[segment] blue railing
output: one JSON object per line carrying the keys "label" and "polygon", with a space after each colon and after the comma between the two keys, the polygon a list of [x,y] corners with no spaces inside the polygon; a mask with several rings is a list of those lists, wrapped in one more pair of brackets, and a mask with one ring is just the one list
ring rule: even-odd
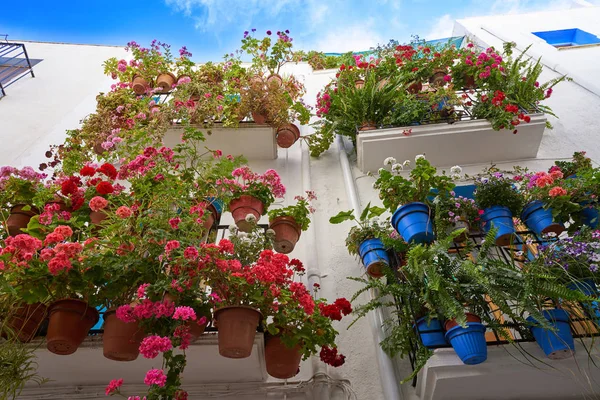
{"label": "blue railing", "polygon": [[32,64],[29,58],[24,44],[20,43],[12,43],[8,42],[7,37],[9,35],[0,34],[0,36],[4,36],[4,42],[0,42],[0,98],[6,96],[6,88],[30,73],[31,77],[35,77],[32,67]]}

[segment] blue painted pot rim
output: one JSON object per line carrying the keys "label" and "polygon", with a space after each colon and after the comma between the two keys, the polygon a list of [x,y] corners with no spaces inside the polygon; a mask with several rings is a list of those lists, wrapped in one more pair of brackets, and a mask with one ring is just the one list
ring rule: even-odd
{"label": "blue painted pot rim", "polygon": [[[564,310],[555,308],[550,310],[543,310],[542,315],[550,322],[570,322],[569,314]],[[525,319],[529,322],[540,323],[532,316],[530,316]],[[538,328],[543,329],[540,327],[534,326],[531,328]]]}
{"label": "blue painted pot rim", "polygon": [[216,210],[219,215],[222,214],[224,205],[223,201],[218,198],[214,197],[207,197],[204,199],[214,206]]}
{"label": "blue painted pot rim", "polygon": [[485,325],[479,322],[467,322],[467,328],[463,328],[460,324],[446,331],[446,338],[449,340],[454,337],[461,333],[476,332],[478,331],[485,332],[487,328]]}
{"label": "blue painted pot rim", "polygon": [[528,218],[530,214],[531,214],[537,210],[544,207],[544,203],[540,200],[535,200],[533,201],[528,203],[523,209],[521,213],[521,220],[524,221]]}
{"label": "blue painted pot rim", "polygon": [[426,210],[430,214],[430,207],[426,204],[422,202],[412,202],[403,205],[397,208],[393,214],[392,219],[396,218],[397,219],[406,215],[416,212],[422,212]]}

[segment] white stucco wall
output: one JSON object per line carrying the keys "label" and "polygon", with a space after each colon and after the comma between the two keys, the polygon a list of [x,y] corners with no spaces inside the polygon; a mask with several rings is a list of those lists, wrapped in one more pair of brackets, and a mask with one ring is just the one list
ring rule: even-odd
{"label": "white stucco wall", "polygon": [[17,166],[32,165],[36,167],[43,161],[45,152],[50,144],[59,144],[63,142],[66,130],[78,128],[81,119],[95,110],[95,98],[98,92],[108,92],[113,81],[103,74],[102,62],[111,57],[124,57],[126,53],[122,47],[29,42],[17,41],[25,44],[29,57],[33,59],[43,59],[40,63],[33,67],[35,78],[28,75],[6,89],[7,95],[0,100],[0,136],[2,143],[0,150],[0,164]]}

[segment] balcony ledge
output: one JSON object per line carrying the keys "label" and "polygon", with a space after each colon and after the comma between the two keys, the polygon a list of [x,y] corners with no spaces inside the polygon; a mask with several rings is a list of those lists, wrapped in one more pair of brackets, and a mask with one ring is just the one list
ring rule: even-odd
{"label": "balcony ledge", "polygon": [[[533,364],[522,356],[517,347],[510,345],[488,346],[488,360],[481,364],[469,366],[463,364],[452,348],[436,349],[432,357],[418,375],[416,394],[420,400],[429,400],[512,399],[575,399],[591,397],[596,398],[600,393],[600,369],[589,360],[581,339],[576,341],[576,356],[571,358],[562,360],[549,360],[535,342],[520,343],[521,350],[529,354],[529,359],[536,358],[540,361],[533,360]],[[582,339],[586,347],[591,350],[591,357],[597,359],[600,354],[597,343],[589,339]]]}
{"label": "balcony ledge", "polygon": [[[30,345],[36,348],[35,353],[37,357],[38,373],[41,377],[48,378],[49,382],[40,387],[34,383],[28,384],[22,395],[28,395],[50,389],[54,391],[69,387],[83,387],[106,386],[110,380],[120,378],[124,379],[123,392],[129,392],[128,385],[142,384],[146,372],[152,368],[161,368],[162,358],[146,359],[141,355],[134,361],[128,362],[111,361],[103,356],[102,335],[88,336],[75,353],[67,356],[56,355],[46,350],[44,338],[36,339]],[[244,359],[229,359],[219,355],[217,343],[218,338],[217,333],[205,333],[186,350],[187,364],[183,377],[184,386],[225,383],[264,383],[268,377],[266,370],[264,356],[264,340],[262,332],[256,334],[251,356]]]}
{"label": "balcony ledge", "polygon": [[[400,162],[413,159],[417,154],[425,154],[427,159],[434,165],[441,167],[482,163],[490,163],[521,160],[535,158],[541,143],[546,121],[545,114],[532,114],[530,123],[519,124],[517,135],[507,130],[494,131],[487,120],[476,120],[458,121],[452,124],[442,123],[405,127],[380,129],[357,134],[357,150],[358,166],[362,172],[375,172],[383,166],[383,160],[387,157],[394,157]],[[407,129],[412,129],[412,133],[407,136],[402,133]]]}
{"label": "balcony ledge", "polygon": [[[274,128],[268,125],[251,122],[241,122],[238,128],[225,128],[219,123],[215,124],[211,129],[205,129],[199,125],[195,127],[202,131],[206,140],[200,144],[198,150],[201,154],[206,152],[206,148],[213,150],[221,150],[224,155],[243,156],[249,160],[273,160],[277,158],[276,132]],[[180,143],[184,128],[181,126],[175,125],[167,130],[163,139],[164,145],[173,148]],[[211,130],[210,136],[206,131]]]}

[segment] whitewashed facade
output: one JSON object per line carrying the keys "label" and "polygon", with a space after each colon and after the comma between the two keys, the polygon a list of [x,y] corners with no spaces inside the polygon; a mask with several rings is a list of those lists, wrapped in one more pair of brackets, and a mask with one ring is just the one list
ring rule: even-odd
{"label": "whitewashed facade", "polygon": [[[347,356],[346,364],[339,368],[328,367],[317,359],[303,362],[300,375],[286,382],[267,377],[258,337],[253,360],[247,362],[235,360],[219,361],[213,337],[207,337],[191,350],[199,355],[186,370],[184,384],[192,399],[219,397],[225,399],[357,399],[363,400],[430,399],[561,399],[600,395],[600,369],[589,364],[583,355],[575,360],[548,362],[555,369],[526,366],[510,355],[510,346],[490,347],[488,361],[475,366],[464,366],[451,349],[439,349],[419,376],[416,387],[398,382],[411,370],[407,360],[391,360],[379,349],[381,314],[374,314],[345,330],[351,319],[338,324],[340,351]],[[560,11],[456,20],[453,36],[466,35],[479,45],[501,48],[504,41],[515,41],[519,51],[532,44],[530,55],[542,58],[545,68],[542,79],[550,79],[566,73],[575,80],[559,84],[547,103],[561,119],[548,117],[555,128],[544,132],[537,156],[524,159],[507,154],[500,166],[507,168],[517,164],[536,169],[547,168],[557,159],[569,159],[575,151],[584,150],[597,165],[600,160],[600,127],[597,122],[600,105],[600,46],[591,46],[558,50],[532,34],[537,31],[579,28],[600,37],[600,7],[586,7]],[[0,101],[1,165],[35,166],[44,161],[44,152],[49,144],[62,142],[65,129],[76,128],[83,117],[94,110],[97,92],[107,91],[112,81],[102,74],[101,61],[112,56],[125,57],[124,49],[114,47],[37,43],[26,42],[29,57],[43,59],[34,69],[36,78],[27,77],[9,88],[7,96]],[[372,185],[374,179],[358,169],[356,153],[350,144],[339,140],[318,159],[310,158],[302,140],[289,149],[277,149],[277,158],[273,160],[250,159],[250,164],[255,170],[277,169],[288,189],[286,202],[307,189],[315,189],[318,199],[311,229],[305,232],[292,256],[302,259],[308,268],[307,280],[321,283],[323,296],[333,300],[338,297],[350,297],[360,286],[346,277],[363,275],[361,263],[347,254],[344,241],[349,225],[330,225],[327,219],[339,211],[362,207],[369,202],[379,203]],[[123,388],[125,393],[143,389],[142,379],[147,366],[145,360],[132,364],[101,362],[101,345],[91,340],[72,357],[62,357],[39,350],[41,371],[55,380],[40,388],[32,387],[23,398],[104,398],[105,377],[125,369],[129,377]],[[284,73],[292,73],[304,80],[307,89],[306,102],[313,105],[317,93],[334,75],[334,71],[313,72],[307,64],[287,65]],[[457,153],[442,168],[461,164],[467,173],[477,172],[489,162],[465,165],[460,149],[446,148],[448,154]],[[369,152],[370,162],[397,154]],[[534,342],[525,348],[541,359],[544,355]],[[138,375],[138,386],[127,386]],[[309,128],[303,126],[301,134],[310,134]],[[227,214],[222,222],[229,223]]]}

